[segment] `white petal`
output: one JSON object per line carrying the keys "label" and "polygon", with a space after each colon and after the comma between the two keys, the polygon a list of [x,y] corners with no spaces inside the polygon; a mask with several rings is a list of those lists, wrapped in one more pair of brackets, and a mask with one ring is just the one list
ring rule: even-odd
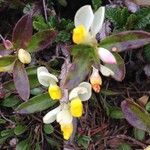
{"label": "white petal", "polygon": [[42,72],[47,72],[48,74],[48,71],[46,67],[42,66],[40,67],[38,67],[37,70],[37,74],[41,73]]}
{"label": "white petal", "polygon": [[91,96],[91,84],[87,82],[84,82],[80,83],[78,87],[74,88],[70,93],[69,96],[69,100],[71,100],[76,97],[78,97],[83,101],[84,101],[88,100]]}
{"label": "white petal", "polygon": [[92,9],[90,5],[86,5],[82,7],[76,12],[74,20],[75,26],[76,27],[80,25],[84,25],[88,32],[93,22],[94,16]]}
{"label": "white petal", "polygon": [[72,122],[73,118],[69,110],[68,109],[64,109],[62,110],[58,113],[56,117],[56,121],[61,124],[68,124]]}
{"label": "white petal", "polygon": [[94,17],[93,23],[91,27],[91,35],[95,37],[95,36],[101,29],[104,21],[105,13],[105,7],[101,7],[95,12]]}
{"label": "white petal", "polygon": [[37,73],[38,79],[41,85],[42,83],[42,85],[47,87],[51,84],[56,84],[57,81],[58,83],[58,80],[56,76],[52,74],[51,75],[45,67],[40,67],[37,69]]}
{"label": "white petal", "polygon": [[109,76],[113,76],[114,74],[114,72],[108,68],[102,65],[100,67],[100,71],[102,74],[103,75],[108,77]]}
{"label": "white petal", "polygon": [[61,106],[58,106],[58,107],[52,110],[46,114],[43,118],[43,122],[46,124],[48,124],[54,122],[56,119],[56,115],[60,112],[61,108]]}
{"label": "white petal", "polygon": [[79,97],[82,101],[86,101],[86,100],[90,99],[90,98],[92,94],[92,88],[90,83],[87,82],[83,82],[79,84],[79,87],[82,87],[86,89],[88,91],[85,93],[79,93]]}
{"label": "white petal", "polygon": [[116,64],[116,60],[113,54],[108,50],[104,48],[98,48],[98,53],[101,60],[105,63],[112,64]]}

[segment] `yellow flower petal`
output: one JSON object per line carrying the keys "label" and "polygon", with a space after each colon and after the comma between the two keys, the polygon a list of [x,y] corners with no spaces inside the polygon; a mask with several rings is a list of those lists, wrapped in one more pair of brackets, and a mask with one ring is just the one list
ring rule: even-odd
{"label": "yellow flower petal", "polygon": [[87,34],[87,32],[84,26],[82,25],[77,26],[75,29],[74,27],[73,34],[73,42],[77,44],[85,43],[83,42],[85,41]]}
{"label": "yellow flower petal", "polygon": [[71,100],[70,107],[70,111],[72,115],[72,116],[77,117],[81,117],[82,115],[83,109],[83,105],[80,99],[78,98],[74,98],[76,99]]}
{"label": "yellow flower petal", "polygon": [[50,88],[48,90],[50,97],[54,100],[56,100],[61,99],[62,95],[62,93],[60,87],[56,85],[52,85],[48,87]]}
{"label": "yellow flower petal", "polygon": [[73,130],[73,126],[71,122],[70,124],[61,124],[61,131],[63,132],[63,136],[65,140],[68,140],[72,134]]}

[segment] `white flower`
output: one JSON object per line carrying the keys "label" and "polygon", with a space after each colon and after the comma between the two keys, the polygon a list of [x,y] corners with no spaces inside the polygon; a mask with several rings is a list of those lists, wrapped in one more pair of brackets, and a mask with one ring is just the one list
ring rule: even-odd
{"label": "white flower", "polygon": [[71,90],[71,91],[69,95],[69,100],[71,100],[77,97],[78,97],[83,101],[84,101],[88,100],[91,96],[92,95],[91,84],[87,82],[83,82],[79,84],[78,87],[75,88]]}
{"label": "white flower", "polygon": [[37,70],[37,74],[39,82],[44,86],[49,87],[48,90],[50,96],[53,100],[57,100],[61,99],[62,95],[62,93],[60,87],[58,86],[57,85],[58,80],[56,76],[52,74],[51,75],[45,67],[39,67]]}
{"label": "white flower", "polygon": [[[105,11],[105,7],[100,7],[94,14],[90,5],[86,5],[82,7],[76,12],[74,20],[75,28],[73,31],[73,39],[74,43],[79,44],[95,45],[97,44],[96,35],[102,28],[103,23],[104,21]],[[116,60],[113,54],[108,50],[104,48],[101,48],[97,47],[98,54],[100,58],[104,63],[115,64],[116,62]]]}

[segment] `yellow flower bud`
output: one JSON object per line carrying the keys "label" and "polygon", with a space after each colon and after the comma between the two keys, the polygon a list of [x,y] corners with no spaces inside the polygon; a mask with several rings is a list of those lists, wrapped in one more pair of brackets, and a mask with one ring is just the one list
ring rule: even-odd
{"label": "yellow flower bud", "polygon": [[23,49],[19,49],[18,54],[18,59],[24,64],[29,64],[31,61],[31,57],[30,53]]}
{"label": "yellow flower bud", "polygon": [[70,124],[61,124],[61,131],[63,132],[63,136],[65,140],[68,140],[72,134],[73,130],[73,126],[71,122]]}
{"label": "yellow flower bud", "polygon": [[93,71],[90,77],[90,82],[94,91],[97,93],[101,92],[100,91],[101,86],[100,88],[101,85],[102,83],[101,75],[100,77],[99,73],[98,69],[97,69],[93,67]]}
{"label": "yellow flower bud", "polygon": [[81,26],[76,26],[78,27],[74,28],[73,33],[73,42],[77,44],[80,44],[84,42],[86,38],[87,34],[87,32],[84,26],[83,25],[79,25]]}
{"label": "yellow flower bud", "polygon": [[72,115],[72,116],[77,117],[81,117],[83,112],[83,105],[80,99],[78,98],[73,98],[75,99],[71,100],[70,107],[70,111]]}
{"label": "yellow flower bud", "polygon": [[62,95],[62,93],[60,87],[56,85],[53,85],[49,86],[49,87],[48,91],[50,96],[53,100],[57,100],[61,99]]}

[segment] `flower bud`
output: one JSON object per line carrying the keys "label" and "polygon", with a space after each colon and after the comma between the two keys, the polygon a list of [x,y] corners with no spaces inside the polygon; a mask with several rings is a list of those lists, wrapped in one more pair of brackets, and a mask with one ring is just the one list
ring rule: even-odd
{"label": "flower bud", "polygon": [[13,45],[11,41],[7,40],[3,40],[3,43],[6,49],[8,50],[13,48]]}
{"label": "flower bud", "polygon": [[30,53],[26,51],[23,49],[19,49],[18,54],[18,59],[24,64],[29,64],[31,61],[31,57]]}
{"label": "flower bud", "polygon": [[50,97],[54,100],[58,100],[62,98],[62,93],[60,87],[56,85],[50,85],[48,90]]}
{"label": "flower bud", "polygon": [[94,91],[97,93],[101,92],[100,91],[100,87],[102,83],[102,80],[100,74],[99,76],[99,72],[98,69],[97,69],[93,67],[93,69],[92,73],[90,77],[90,82]]}

